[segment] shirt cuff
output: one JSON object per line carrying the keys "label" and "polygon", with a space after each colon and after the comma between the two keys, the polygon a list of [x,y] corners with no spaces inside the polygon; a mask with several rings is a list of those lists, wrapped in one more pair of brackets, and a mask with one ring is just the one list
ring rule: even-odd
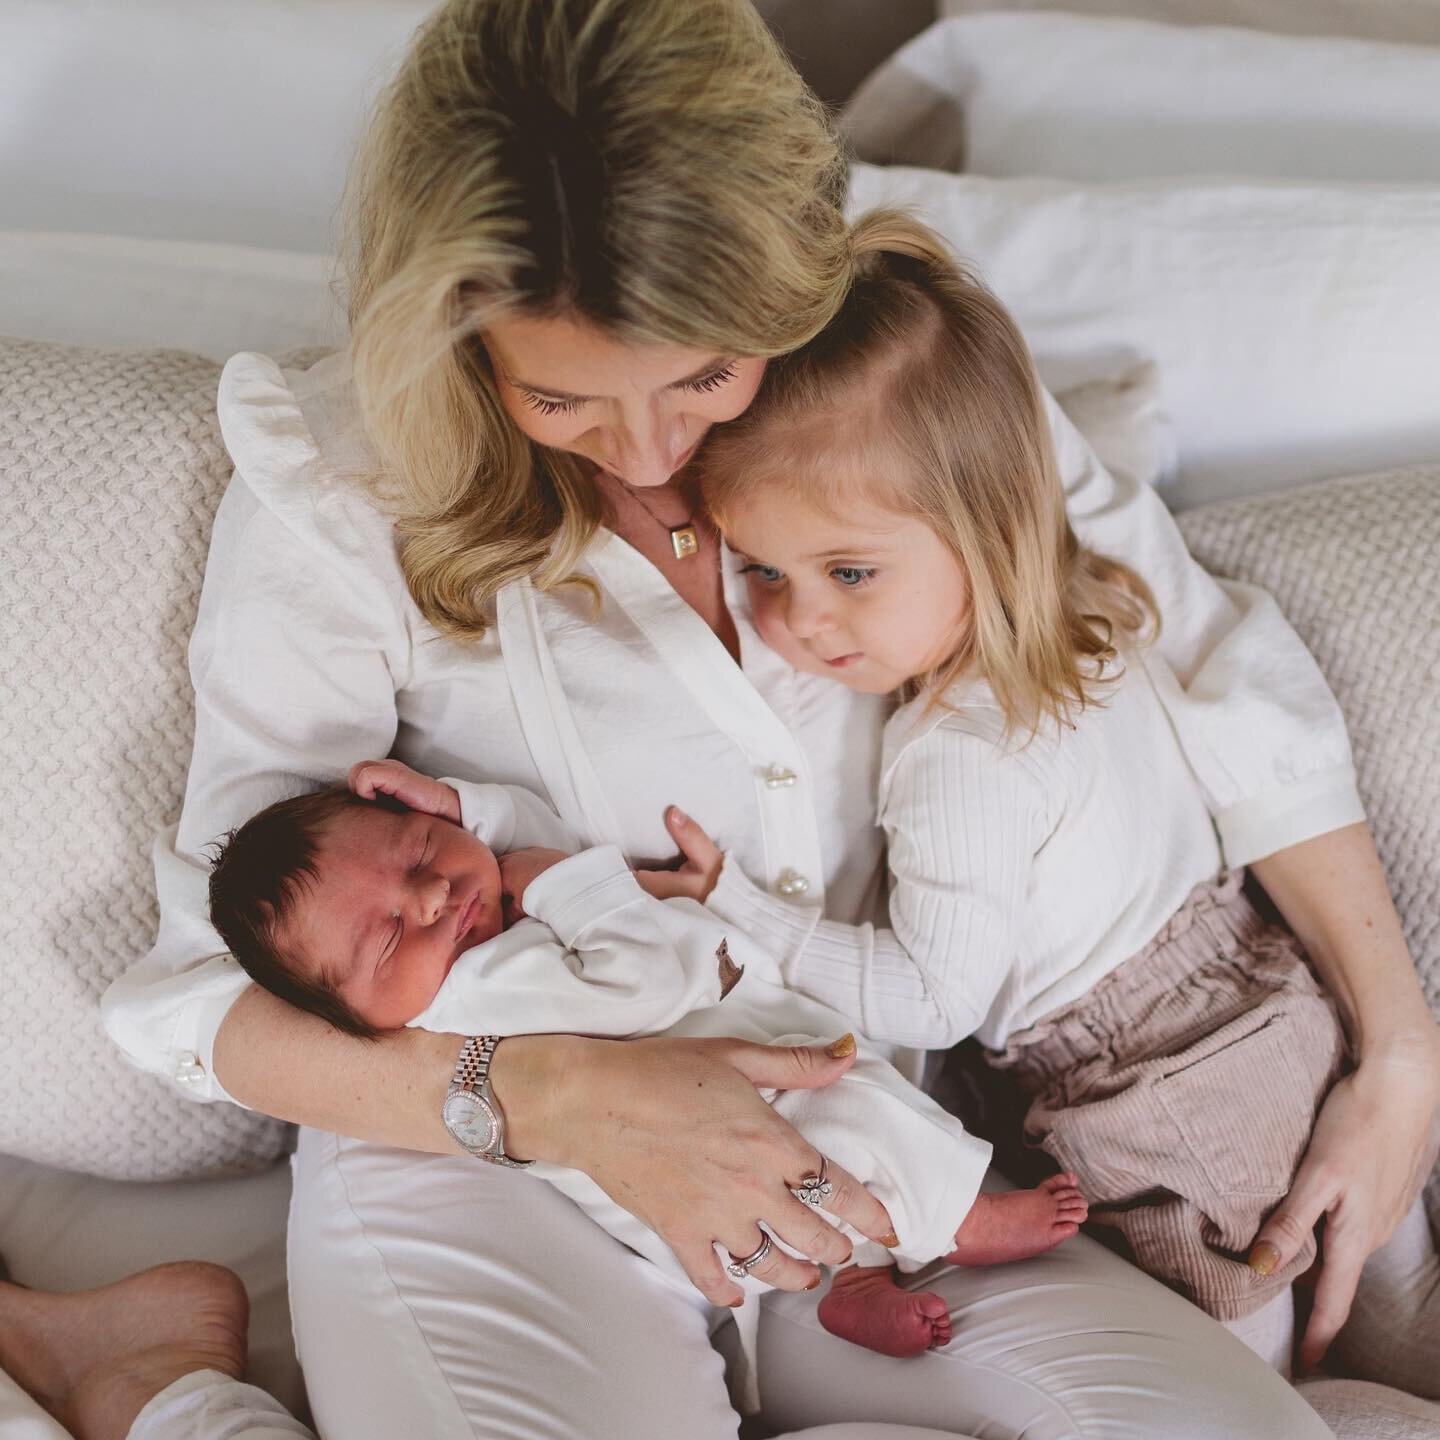
{"label": "shirt cuff", "polygon": [[742,931],[757,943],[762,944],[776,957],[787,985],[793,984],[795,966],[822,915],[820,906],[798,904],[772,896],[749,880],[727,853],[715,885],[706,901],[707,908],[725,923]]}
{"label": "shirt cuff", "polygon": [[618,847],[611,844],[588,849],[553,865],[529,884],[521,900],[526,912],[551,927],[562,944],[572,949],[583,932],[620,909],[645,896]]}
{"label": "shirt cuff", "polygon": [[1353,765],[1347,763],[1309,775],[1296,782],[1253,796],[1221,810],[1214,816],[1226,865],[1233,869],[1253,863],[1290,846],[1366,819],[1357,788]]}
{"label": "shirt cuff", "polygon": [[446,778],[440,781],[455,790],[459,799],[462,827],[498,853],[513,848],[516,825],[514,804],[507,791],[499,785],[466,781],[454,778]]}

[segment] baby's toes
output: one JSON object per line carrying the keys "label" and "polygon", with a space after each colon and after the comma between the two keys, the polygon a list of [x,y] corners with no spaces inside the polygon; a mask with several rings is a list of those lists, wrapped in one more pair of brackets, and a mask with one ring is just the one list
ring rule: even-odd
{"label": "baby's toes", "polygon": [[1057,1220],[1051,1228],[1051,1232],[1054,1244],[1058,1244],[1065,1240],[1070,1238],[1079,1233],[1079,1224],[1070,1220],[1061,1221]]}
{"label": "baby's toes", "polygon": [[927,1319],[935,1323],[943,1322],[948,1329],[950,1321],[947,1304],[941,1296],[933,1292],[920,1292],[914,1296],[921,1314]]}
{"label": "baby's toes", "polygon": [[1041,1183],[1039,1189],[1053,1194],[1062,1189],[1074,1189],[1078,1183],[1076,1175],[1068,1171],[1049,1177]]}

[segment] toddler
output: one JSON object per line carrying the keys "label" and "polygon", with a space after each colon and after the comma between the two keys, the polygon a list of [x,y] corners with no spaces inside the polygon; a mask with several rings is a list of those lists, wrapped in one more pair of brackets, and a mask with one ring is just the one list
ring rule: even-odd
{"label": "toddler", "polygon": [[[212,922],[232,953],[262,987],[354,1035],[410,1026],[457,1034],[563,1032],[622,1037],[662,1032],[796,1044],[845,1027],[828,1007],[787,991],[770,956],[692,901],[652,899],[612,845],[579,852],[559,818],[530,793],[515,787],[436,781],[391,760],[358,764],[346,786],[281,801],[223,840],[210,880]],[[978,1193],[990,1149],[863,1045],[845,1078],[824,1090],[783,1092],[772,1101],[821,1153],[815,1174],[865,1183],[889,1211],[898,1263],[910,1272],[941,1257],[958,1264],[987,1264],[1037,1254],[1075,1233],[1086,1207],[1070,1176],[1058,1175],[1033,1191]],[[821,1319],[835,1334],[888,1354],[913,1355],[949,1340],[949,1317],[939,1296],[897,1288],[885,1248],[851,1233],[864,1264],[840,1271],[822,1303]],[[619,1239],[684,1278],[662,1243],[579,1172],[536,1166]],[[753,1336],[755,1306],[745,1306],[741,1328]]]}
{"label": "toddler", "polygon": [[1287,1190],[1347,1048],[1336,1015],[1292,934],[1260,917],[1223,861],[1211,817],[1157,693],[1177,684],[1145,642],[1159,622],[1145,584],[1125,566],[1081,549],[1067,522],[1044,397],[1019,331],[997,300],[947,258],[940,240],[907,216],[882,211],[857,226],[858,278],[841,314],[803,350],[771,362],[755,404],[711,439],[702,459],[706,501],[743,568],[759,634],[797,668],[904,701],[887,727],[878,808],[889,842],[891,930],[837,925],[759,891],[727,862],[707,899],[712,912],[750,932],[790,936],[779,959],[787,983],[855,1018],[873,1039],[935,1050],[974,1035],[1029,1098],[1024,1137],[1078,1177],[1095,1223],[1111,1229],[1141,1266],[1232,1323],[1275,1299],[1314,1258],[1314,1239],[1281,1271],[1261,1277],[1244,1259],[1259,1225]]}

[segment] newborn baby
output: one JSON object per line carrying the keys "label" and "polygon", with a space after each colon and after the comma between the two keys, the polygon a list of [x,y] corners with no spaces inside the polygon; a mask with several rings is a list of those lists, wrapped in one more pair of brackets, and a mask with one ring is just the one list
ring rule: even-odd
{"label": "newborn baby", "polygon": [[[254,980],[282,998],[357,1036],[411,1025],[454,1034],[560,1032],[625,1037],[662,1033],[731,1036],[777,1044],[809,1044],[846,1026],[835,1011],[785,988],[774,960],[697,903],[649,897],[613,845],[580,850],[553,811],[517,787],[436,781],[389,759],[355,766],[349,784],[274,804],[222,841],[210,881],[211,915],[217,932]],[[911,1272],[941,1257],[955,1264],[989,1264],[1036,1255],[1074,1234],[1087,1209],[1070,1175],[1053,1177],[1035,1190],[983,1195],[978,1189],[991,1149],[863,1045],[853,1067],[831,1087],[766,1095],[819,1152],[870,1189],[892,1216],[899,1268]],[[831,1332],[889,1355],[912,1355],[949,1341],[949,1316],[939,1296],[897,1288],[887,1251],[847,1229],[855,1244],[853,1264],[837,1272],[818,1314]],[[625,1243],[683,1279],[683,1272],[660,1241],[579,1172],[538,1164],[535,1168]],[[744,1306],[740,1331],[753,1339],[755,1306]]]}

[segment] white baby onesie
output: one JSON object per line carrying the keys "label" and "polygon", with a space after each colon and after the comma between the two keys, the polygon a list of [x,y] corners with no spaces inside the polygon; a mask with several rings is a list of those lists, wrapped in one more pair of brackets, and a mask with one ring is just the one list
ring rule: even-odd
{"label": "white baby onesie", "polygon": [[[774,959],[742,933],[690,900],[656,901],[642,890],[618,849],[603,845],[573,855],[533,880],[523,898],[530,917],[459,957],[431,1004],[409,1025],[453,1034],[571,1033],[623,1037],[661,1034],[734,1037],[769,1044],[829,1043],[852,1025],[829,1007],[785,988]],[[892,1252],[850,1231],[857,1263],[917,1270],[952,1249],[955,1231],[972,1206],[992,1150],[861,1042],[856,1063],[838,1083],[815,1091],[761,1092],[814,1147],[859,1180],[886,1206],[901,1244]],[[529,792],[515,787],[447,780],[460,794],[463,825],[499,854],[534,844],[573,852],[577,842],[557,816]],[[616,1237],[687,1286],[689,1281],[666,1245],[579,1171],[537,1163],[530,1172],[557,1186]],[[742,1338],[753,1340],[756,1306],[748,1303],[738,1315]]]}

